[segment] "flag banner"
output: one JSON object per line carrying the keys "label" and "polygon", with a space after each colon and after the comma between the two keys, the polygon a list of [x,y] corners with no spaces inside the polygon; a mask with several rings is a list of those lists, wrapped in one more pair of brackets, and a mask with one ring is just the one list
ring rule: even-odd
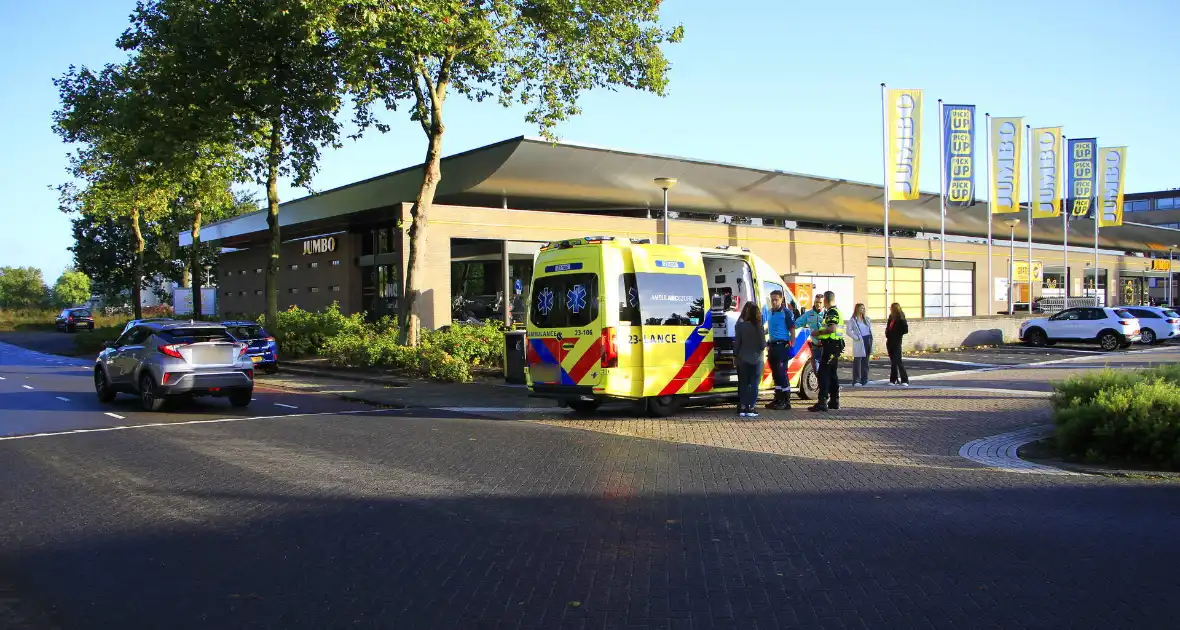
{"label": "flag banner", "polygon": [[1101,148],[1098,153],[1098,193],[1100,202],[1099,227],[1121,226],[1123,220],[1124,182],[1126,162],[1126,147],[1116,147],[1112,148]]}
{"label": "flag banner", "polygon": [[888,141],[888,192],[890,201],[907,200],[915,200],[919,198],[919,182],[922,106],[922,89],[888,89],[886,105]]}
{"label": "flag banner", "polygon": [[1097,171],[1096,160],[1098,151],[1096,138],[1068,139],[1068,163],[1067,168],[1068,182],[1067,199],[1068,212],[1071,219],[1091,217],[1094,204]]}
{"label": "flag banner", "polygon": [[961,207],[972,206],[975,202],[974,173],[974,150],[975,134],[974,125],[975,105],[944,105],[943,114],[944,157],[945,161],[944,168],[946,179],[944,183],[948,206]]}
{"label": "flag banner", "polygon": [[1023,141],[1023,117],[1017,118],[991,118],[990,141],[990,197],[991,213],[996,214],[1015,213],[1021,211],[1021,184]]}
{"label": "flag banner", "polygon": [[1062,148],[1062,127],[1051,127],[1049,128],[1034,128],[1032,132],[1032,145],[1030,149],[1030,157],[1033,161],[1034,174],[1032,206],[1032,219],[1060,217],[1062,205],[1062,184],[1059,174],[1059,159]]}

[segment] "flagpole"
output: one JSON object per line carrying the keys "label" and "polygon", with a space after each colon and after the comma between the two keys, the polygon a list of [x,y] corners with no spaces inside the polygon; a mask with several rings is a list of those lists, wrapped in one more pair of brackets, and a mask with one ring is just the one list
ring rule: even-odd
{"label": "flagpole", "polygon": [[[1059,201],[1063,224],[1063,266],[1064,270],[1065,298],[1064,307],[1069,308],[1070,288],[1070,273],[1068,251],[1068,245],[1069,215],[1067,206],[1068,194],[1063,194],[1063,198]],[[1056,161],[1060,165],[1057,182],[1060,182],[1061,176],[1066,174],[1068,163],[1066,156],[1068,150],[1067,137],[1062,135],[1060,139],[1061,151],[1060,160]],[[1068,174],[1066,180],[1068,184]],[[1063,189],[1067,188],[1066,184]]]}
{"label": "flagpole", "polygon": [[1028,246],[1028,303],[1029,313],[1032,313],[1033,291],[1033,180],[1032,140],[1031,125],[1026,125],[1026,146],[1024,151],[1027,163],[1028,181],[1027,187],[1028,193],[1027,205],[1028,211],[1028,236],[1027,240]]}
{"label": "flagpole", "polygon": [[884,238],[885,312],[888,313],[891,305],[890,262],[890,244],[889,221],[890,205],[889,164],[889,137],[887,107],[887,88],[885,83],[881,83],[883,144],[882,149],[883,158]]}
{"label": "flagpole", "polygon": [[940,243],[941,247],[940,308],[941,317],[946,318],[948,314],[947,303],[946,250],[945,240],[946,236],[945,226],[946,220],[946,175],[945,118],[943,99],[938,99],[939,117],[940,174]]}
{"label": "flagpole", "polygon": [[988,192],[987,217],[987,267],[988,303],[985,315],[989,315],[993,313],[995,298],[994,292],[993,255],[993,210],[992,205],[994,201],[991,195],[991,177],[990,164],[991,160],[990,151],[990,137],[991,133],[990,122],[990,113],[985,113],[985,153],[984,157],[985,171],[984,183]]}
{"label": "flagpole", "polygon": [[[1092,193],[1091,198],[1091,205],[1094,221],[1094,270],[1095,280],[1094,295],[1098,297],[1099,283],[1099,214],[1100,208],[1092,203],[1095,197]],[[1105,306],[1105,295],[1103,299],[1099,306]],[[1097,143],[1095,143],[1095,151],[1097,148]]]}

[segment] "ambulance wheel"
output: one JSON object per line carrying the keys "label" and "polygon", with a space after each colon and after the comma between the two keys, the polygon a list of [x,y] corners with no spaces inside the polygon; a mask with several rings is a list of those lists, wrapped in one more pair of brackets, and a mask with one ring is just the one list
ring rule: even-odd
{"label": "ambulance wheel", "polygon": [[801,399],[808,400],[815,400],[818,396],[819,386],[818,377],[815,371],[813,361],[807,360],[800,375],[799,395]]}
{"label": "ambulance wheel", "polygon": [[588,415],[593,413],[599,408],[600,404],[598,401],[571,400],[567,401],[567,405],[575,414],[582,415]]}
{"label": "ambulance wheel", "polygon": [[656,417],[667,417],[675,413],[680,408],[680,401],[675,395],[669,395],[665,396],[649,397],[647,406],[649,415]]}

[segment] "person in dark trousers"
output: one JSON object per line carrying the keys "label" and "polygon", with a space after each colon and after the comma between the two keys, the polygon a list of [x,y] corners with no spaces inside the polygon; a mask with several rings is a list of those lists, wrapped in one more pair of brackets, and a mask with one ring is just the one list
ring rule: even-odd
{"label": "person in dark trousers", "polygon": [[824,294],[825,311],[816,337],[820,342],[819,394],[817,403],[807,410],[814,412],[821,412],[839,409],[839,394],[838,361],[845,348],[844,333],[844,321],[835,303],[835,293],[827,290]]}
{"label": "person in dark trousers", "polygon": [[890,312],[887,322],[885,335],[887,352],[890,360],[890,385],[909,386],[908,376],[902,360],[902,339],[909,331],[905,315],[898,303],[893,303],[890,308]]}
{"label": "person in dark trousers", "polygon": [[765,408],[774,410],[785,410],[791,408],[791,392],[787,369],[795,335],[795,319],[791,310],[787,308],[784,294],[780,291],[776,290],[770,293],[770,308],[763,307],[762,317],[767,324],[769,335],[769,359],[775,386],[775,398]]}
{"label": "person in dark trousers", "polygon": [[734,344],[733,348],[739,383],[739,399],[738,416],[743,417],[758,417],[755,408],[758,399],[759,387],[763,372],[763,360],[766,344],[761,315],[758,307],[752,302],[747,302],[742,311],[740,319],[735,327]]}

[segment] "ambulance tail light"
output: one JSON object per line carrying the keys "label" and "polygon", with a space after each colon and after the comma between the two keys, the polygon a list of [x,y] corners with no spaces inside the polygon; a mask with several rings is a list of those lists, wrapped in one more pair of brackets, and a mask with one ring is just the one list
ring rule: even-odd
{"label": "ambulance tail light", "polygon": [[613,327],[605,327],[602,332],[601,343],[603,350],[601,361],[601,367],[606,368],[611,368],[618,367],[618,349],[616,332]]}

